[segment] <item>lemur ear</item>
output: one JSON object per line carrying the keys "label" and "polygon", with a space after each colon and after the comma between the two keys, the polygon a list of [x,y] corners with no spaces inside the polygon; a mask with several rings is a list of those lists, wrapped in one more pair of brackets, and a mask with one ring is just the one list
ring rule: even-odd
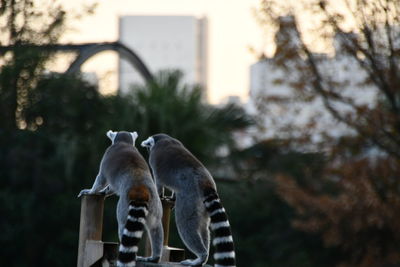
{"label": "lemur ear", "polygon": [[130,132],[131,135],[133,140],[133,145],[135,145],[135,142],[138,136],[137,132],[136,131],[134,132]]}
{"label": "lemur ear", "polygon": [[117,134],[117,132],[112,132],[114,131],[109,130],[106,134],[109,139],[113,142],[114,142],[114,140]]}

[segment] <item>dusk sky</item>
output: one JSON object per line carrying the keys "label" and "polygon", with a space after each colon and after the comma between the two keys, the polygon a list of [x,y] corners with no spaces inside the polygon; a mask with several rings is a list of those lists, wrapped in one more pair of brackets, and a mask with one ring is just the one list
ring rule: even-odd
{"label": "dusk sky", "polygon": [[[69,25],[72,29],[63,36],[60,42],[76,42],[74,43],[113,41],[118,40],[118,17],[126,15],[189,15],[201,17],[207,17],[209,25],[208,47],[209,51],[208,58],[208,95],[210,103],[217,103],[231,95],[239,96],[243,101],[248,98],[250,65],[257,60],[256,55],[250,51],[250,47],[261,50],[263,46],[263,32],[256,20],[254,14],[260,0],[167,0],[116,0],[114,1],[99,1],[94,14],[80,20],[71,21]],[[104,75],[106,81],[101,83],[102,89],[115,90],[116,84],[115,72],[117,63],[116,57],[112,52],[98,57],[90,61],[83,67],[83,71],[93,71],[97,70],[100,75]],[[96,1],[71,0],[62,2],[65,6],[74,10],[79,10],[85,4],[89,4]]]}

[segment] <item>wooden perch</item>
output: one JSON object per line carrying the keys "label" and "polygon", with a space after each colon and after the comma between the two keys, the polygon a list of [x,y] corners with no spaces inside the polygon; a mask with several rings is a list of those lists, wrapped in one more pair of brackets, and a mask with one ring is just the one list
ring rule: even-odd
{"label": "wooden perch", "polygon": [[[105,196],[104,194],[91,194],[81,196],[81,205],[80,222],[77,267],[114,266],[118,253],[118,243],[108,242],[102,242],[103,215]],[[163,216],[162,220],[164,232],[164,245],[162,253],[161,263],[157,264],[136,262],[138,267],[152,266],[165,267],[172,267],[183,266],[175,262],[178,262],[184,260],[184,250],[179,248],[168,247],[170,218],[171,209],[174,205],[174,201],[168,198],[162,198],[163,210]]]}

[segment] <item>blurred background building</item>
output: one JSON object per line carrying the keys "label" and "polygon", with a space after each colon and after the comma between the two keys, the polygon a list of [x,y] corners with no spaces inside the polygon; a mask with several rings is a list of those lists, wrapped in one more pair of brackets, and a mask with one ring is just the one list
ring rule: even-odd
{"label": "blurred background building", "polygon": [[[152,73],[154,74],[161,70],[170,69],[178,69],[184,72],[184,83],[195,84],[199,84],[205,89],[205,98],[207,94],[207,18],[197,18],[193,16],[121,16],[119,22],[119,40],[138,54]],[[126,61],[119,59],[119,87],[123,92],[127,92],[132,84],[139,83],[143,83],[143,79]]]}

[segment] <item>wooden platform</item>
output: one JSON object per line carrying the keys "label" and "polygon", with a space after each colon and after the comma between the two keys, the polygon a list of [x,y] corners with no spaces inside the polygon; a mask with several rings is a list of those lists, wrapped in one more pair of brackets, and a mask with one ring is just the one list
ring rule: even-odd
{"label": "wooden platform", "polygon": [[[138,267],[183,267],[186,265],[182,265],[178,263],[168,262],[170,263],[151,263],[137,262],[136,265]],[[209,265],[204,265],[204,267],[212,267]]]}
{"label": "wooden platform", "polygon": [[[103,216],[103,212],[105,196],[102,194],[92,194],[90,195],[83,195],[81,199],[81,210],[79,238],[77,267],[111,267],[115,266],[117,260],[119,244],[114,242],[106,242],[102,241]],[[183,249],[171,247],[168,246],[169,215],[172,205],[167,201],[163,201],[164,211],[163,223],[164,235],[164,244],[161,259],[161,263],[154,264],[156,263],[137,262],[136,267],[184,267],[184,265],[179,264],[180,261],[185,259],[185,254]],[[206,265],[204,266],[211,267],[210,265]]]}

